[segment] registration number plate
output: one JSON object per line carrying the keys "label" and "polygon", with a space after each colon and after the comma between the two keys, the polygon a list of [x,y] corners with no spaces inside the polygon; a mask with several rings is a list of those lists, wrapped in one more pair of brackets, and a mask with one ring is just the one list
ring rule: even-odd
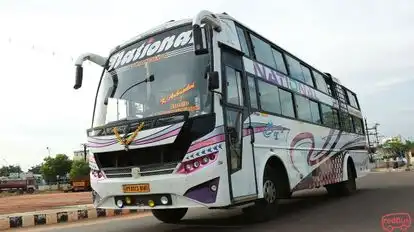
{"label": "registration number plate", "polygon": [[145,193],[150,192],[150,185],[148,184],[134,184],[130,185],[123,185],[123,192],[126,193]]}
{"label": "registration number plate", "polygon": [[73,186],[80,187],[84,187],[85,186],[84,182],[75,182],[74,181]]}

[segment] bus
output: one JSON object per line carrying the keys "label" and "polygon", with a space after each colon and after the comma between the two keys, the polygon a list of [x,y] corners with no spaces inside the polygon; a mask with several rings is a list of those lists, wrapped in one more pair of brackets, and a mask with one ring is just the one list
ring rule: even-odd
{"label": "bus", "polygon": [[262,36],[226,13],[216,14],[204,9],[192,18],[176,21],[172,20],[139,35],[115,47],[107,57],[92,53],[81,54],[75,62],[76,74],[74,89],[82,87],[84,61],[89,61],[103,67],[96,93],[91,126],[87,131],[89,149],[92,153],[89,160],[93,202],[96,207],[107,209],[137,209],[150,210],[157,219],[166,223],[178,223],[186,214],[189,208],[227,209],[237,207],[254,220],[268,220],[276,214],[279,199],[290,198],[294,191],[323,187],[333,196],[351,195],[357,191],[356,178],[366,175],[369,170],[369,154],[360,105],[356,94],[330,74],[317,69]]}

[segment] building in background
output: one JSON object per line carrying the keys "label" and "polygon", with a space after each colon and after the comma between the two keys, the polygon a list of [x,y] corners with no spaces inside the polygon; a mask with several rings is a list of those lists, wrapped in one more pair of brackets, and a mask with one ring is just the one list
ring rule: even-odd
{"label": "building in background", "polygon": [[[83,150],[78,150],[74,151],[73,161],[74,160],[80,160],[84,159],[84,150],[82,149]],[[86,150],[86,159],[89,160],[89,154],[90,156],[89,150]]]}

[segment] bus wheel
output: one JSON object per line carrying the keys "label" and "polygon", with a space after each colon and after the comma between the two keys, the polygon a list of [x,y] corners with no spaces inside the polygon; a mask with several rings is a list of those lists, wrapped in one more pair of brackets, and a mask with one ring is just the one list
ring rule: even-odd
{"label": "bus wheel", "polygon": [[153,209],[152,211],[152,215],[153,213],[154,217],[161,221],[165,223],[170,223],[174,224],[179,222],[186,214],[188,210],[188,208],[179,208],[175,209]]}
{"label": "bus wheel", "polygon": [[267,167],[264,174],[263,185],[263,193],[264,197],[256,201],[254,205],[243,209],[243,211],[250,220],[257,222],[261,222],[269,220],[273,218],[276,214],[278,203],[277,193],[279,184],[277,181],[277,176],[275,171],[272,167]]}
{"label": "bus wheel", "polygon": [[356,186],[356,175],[353,163],[352,161],[348,161],[347,167],[348,179],[348,180],[341,182],[333,184],[327,185],[325,186],[327,190],[329,195],[334,196],[347,196],[351,195],[356,192],[357,187]]}

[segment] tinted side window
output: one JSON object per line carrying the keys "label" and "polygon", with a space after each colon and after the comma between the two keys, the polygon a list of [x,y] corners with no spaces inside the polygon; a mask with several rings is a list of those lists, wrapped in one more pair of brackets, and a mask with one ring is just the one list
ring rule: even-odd
{"label": "tinted side window", "polygon": [[315,71],[313,71],[313,75],[315,79],[317,89],[327,94],[329,94],[327,85],[325,80],[323,76],[319,73]]}
{"label": "tinted side window", "polygon": [[309,85],[314,86],[313,80],[311,74],[310,69],[307,67],[303,65],[301,65],[303,76],[305,83],[307,83]]}
{"label": "tinted side window", "polygon": [[357,102],[356,97],[352,92],[348,91],[347,92],[348,98],[351,106],[352,106],[358,109],[358,105]]}
{"label": "tinted side window", "polygon": [[271,49],[271,46],[253,35],[250,34],[254,51],[257,61],[261,62],[271,67],[276,68],[276,67]]}
{"label": "tinted side window", "polygon": [[334,128],[338,129],[340,128],[339,119],[339,113],[337,109],[332,109],[332,116],[334,124],[334,126],[333,124]]}
{"label": "tinted side window", "polygon": [[310,103],[309,99],[306,98],[298,95],[295,95],[296,104],[297,114],[298,118],[304,120],[308,121],[312,121],[312,115],[310,107]]}
{"label": "tinted side window", "polygon": [[272,49],[273,56],[276,63],[276,69],[281,72],[287,74],[286,64],[285,64],[282,53],[279,51],[275,49]]}
{"label": "tinted side window", "polygon": [[342,121],[343,128],[342,129],[347,132],[354,132],[353,122],[351,116],[347,113],[343,112],[339,112],[342,114],[343,123]]}
{"label": "tinted side window", "polygon": [[279,92],[277,87],[262,81],[258,81],[259,92],[261,109],[265,111],[267,111],[273,113],[281,114],[281,108],[279,96]]}
{"label": "tinted side window", "polygon": [[243,105],[243,98],[241,86],[241,81],[242,81],[240,72],[235,70],[235,69],[228,67],[226,67],[226,71],[227,89],[227,102],[232,104],[239,105]]}
{"label": "tinted side window", "polygon": [[255,80],[254,79],[252,76],[248,76],[248,87],[250,99],[251,107],[257,109],[258,109],[257,93]]}
{"label": "tinted side window", "polygon": [[236,27],[236,28],[242,51],[246,54],[246,56],[250,57],[250,53],[248,48],[247,41],[245,36],[244,31],[243,29],[237,26]]}
{"label": "tinted side window", "polygon": [[364,134],[364,130],[363,126],[362,119],[361,119],[357,117],[352,118],[354,119],[355,131],[356,133],[360,134]]}
{"label": "tinted side window", "polygon": [[312,117],[312,122],[316,123],[321,124],[321,120],[319,108],[319,104],[317,102],[311,101],[310,102],[310,106]]}
{"label": "tinted side window", "polygon": [[337,110],[334,109],[329,106],[322,104],[321,103],[322,120],[324,125],[331,128],[339,129],[339,123]]}
{"label": "tinted side window", "polygon": [[295,117],[293,99],[293,94],[290,92],[286,91],[282,89],[279,89],[280,98],[281,104],[281,109],[282,115],[294,118]]}
{"label": "tinted side window", "polygon": [[285,55],[287,61],[289,72],[291,77],[300,81],[305,82],[305,81],[303,77],[302,70],[300,62],[288,55]]}

